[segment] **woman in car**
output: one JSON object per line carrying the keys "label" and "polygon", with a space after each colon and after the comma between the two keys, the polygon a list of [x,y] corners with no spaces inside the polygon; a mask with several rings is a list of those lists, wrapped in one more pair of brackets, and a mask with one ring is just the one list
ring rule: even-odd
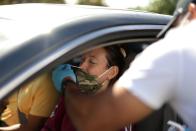
{"label": "woman in car", "polygon": [[[86,93],[92,92],[95,93],[100,93],[105,90],[105,89],[110,87],[122,74],[127,67],[124,66],[129,62],[126,57],[126,49],[115,45],[114,46],[110,46],[101,48],[97,48],[86,53],[82,56],[82,61],[80,64],[80,69],[85,72],[87,76],[83,79],[87,80],[86,79],[89,73],[90,76],[95,76],[97,81],[101,84],[100,89],[94,89],[86,91],[82,89],[81,88],[81,92]],[[66,97],[62,96],[55,110],[45,124],[45,125],[41,131],[75,131],[75,129],[66,113],[65,108],[65,98]],[[66,65],[61,65],[54,70],[53,75],[53,81],[57,90],[64,94],[64,90],[62,89],[61,84],[65,76],[73,77],[69,76],[69,72],[70,71],[74,71],[73,70],[70,65],[64,64]],[[85,87],[90,86],[91,86],[92,82],[93,81],[89,81],[89,86],[87,81]],[[75,71],[76,77],[82,77],[80,76],[76,76],[78,75]],[[66,68],[69,70],[68,72]],[[80,87],[80,82],[79,85]]]}

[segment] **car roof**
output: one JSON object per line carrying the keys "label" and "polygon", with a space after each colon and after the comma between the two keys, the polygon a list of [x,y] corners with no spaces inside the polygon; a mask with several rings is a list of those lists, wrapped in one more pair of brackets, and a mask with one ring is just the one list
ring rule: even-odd
{"label": "car roof", "polygon": [[[36,65],[35,61],[43,61],[46,57],[50,56],[55,60],[51,53],[58,52],[58,48],[62,48],[66,42],[68,48],[66,50],[70,49],[71,50],[73,46],[80,46],[72,43],[76,40],[81,41],[80,37],[93,32],[97,34],[99,30],[109,29],[113,27],[122,27],[125,29],[129,27],[126,25],[160,25],[165,26],[171,18],[170,16],[152,13],[136,11],[113,9],[105,7],[89,6],[78,6],[62,4],[14,4],[12,5],[4,5],[0,6],[0,75],[0,87],[4,87],[19,76],[29,69],[31,65]],[[36,69],[34,67],[28,72],[33,74],[35,72],[48,64],[45,60],[40,67]],[[2,88],[1,91],[0,98],[4,96]],[[10,89],[10,90],[14,88],[13,84]],[[21,82],[17,82],[17,86]],[[27,78],[21,78],[21,80]]]}
{"label": "car roof", "polygon": [[[50,33],[56,29],[62,27],[60,26],[65,26],[69,27],[68,32],[69,30],[69,40],[86,33],[99,29],[103,28],[116,26],[121,25],[128,25],[132,24],[137,25],[144,25],[142,24],[151,25],[164,25],[170,20],[170,16],[144,12],[127,10],[113,9],[105,7],[91,6],[86,6],[78,5],[78,6],[62,4],[39,4],[33,3],[35,4],[24,4],[4,5],[0,6],[0,29],[1,27],[0,35],[1,51],[0,56],[19,46],[21,46],[24,42],[37,36]],[[7,47],[8,43],[13,46]]]}
{"label": "car roof", "polygon": [[[88,6],[84,6],[80,5],[76,6],[63,4],[17,4],[13,5],[6,5],[0,6],[0,26],[1,30],[0,33],[1,37],[0,42],[6,44],[1,44],[1,47],[8,44],[14,43],[12,47],[14,48],[17,46],[34,37],[42,34],[46,34],[51,32],[57,28],[61,26],[66,26],[70,28],[69,31],[71,35],[76,37],[80,35],[97,29],[115,26],[132,24],[136,25],[149,24],[155,24],[164,25],[169,21],[170,17],[166,15],[161,15],[153,13],[125,10],[106,8],[108,7]],[[5,48],[2,52],[7,52],[6,50],[11,48],[11,47]],[[80,31],[74,32],[75,29]]]}

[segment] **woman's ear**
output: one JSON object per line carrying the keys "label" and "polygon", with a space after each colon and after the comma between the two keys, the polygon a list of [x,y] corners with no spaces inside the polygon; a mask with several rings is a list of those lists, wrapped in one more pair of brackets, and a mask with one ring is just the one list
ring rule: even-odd
{"label": "woman's ear", "polygon": [[112,66],[110,69],[110,70],[108,74],[108,79],[110,80],[114,78],[118,75],[119,71],[119,68],[116,66]]}

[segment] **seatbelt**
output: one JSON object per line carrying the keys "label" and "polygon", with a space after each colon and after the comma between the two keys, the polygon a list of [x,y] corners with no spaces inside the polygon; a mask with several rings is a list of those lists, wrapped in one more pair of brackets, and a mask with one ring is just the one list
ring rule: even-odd
{"label": "seatbelt", "polygon": [[21,112],[17,106],[17,110],[20,124],[26,124],[27,123],[27,119],[24,113]]}
{"label": "seatbelt", "polygon": [[24,113],[20,111],[19,106],[18,102],[19,104],[18,99],[19,101],[19,91],[21,90],[18,90],[17,97],[17,110],[20,124],[26,124],[28,122],[26,117]]}
{"label": "seatbelt", "polygon": [[171,121],[169,120],[167,124],[171,126],[169,127],[168,131],[191,131],[190,128],[189,128],[185,126],[180,124],[173,121]]}

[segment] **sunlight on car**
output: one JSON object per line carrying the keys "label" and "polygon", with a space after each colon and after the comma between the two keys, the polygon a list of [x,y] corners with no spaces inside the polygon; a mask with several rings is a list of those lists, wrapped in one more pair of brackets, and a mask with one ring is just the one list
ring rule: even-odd
{"label": "sunlight on car", "polygon": [[64,0],[66,3],[71,4],[76,4],[80,1],[76,0]]}
{"label": "sunlight on car", "polygon": [[27,23],[22,21],[4,20],[0,19],[0,44],[0,56],[5,55],[4,52],[8,52],[6,51],[11,50],[18,47],[20,44],[38,35],[39,34],[49,34],[51,30],[49,30],[48,26],[40,26],[42,27],[36,26],[36,28],[33,26],[29,26],[33,23],[32,21],[28,21]]}

